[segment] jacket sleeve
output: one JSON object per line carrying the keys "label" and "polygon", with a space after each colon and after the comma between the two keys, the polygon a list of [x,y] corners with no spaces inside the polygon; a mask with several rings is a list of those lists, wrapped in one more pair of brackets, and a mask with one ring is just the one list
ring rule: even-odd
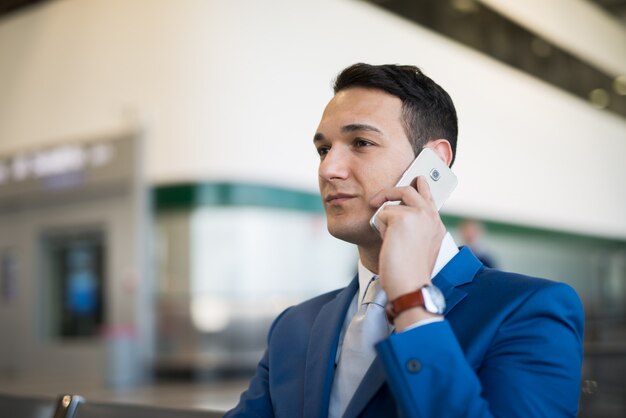
{"label": "jacket sleeve", "polygon": [[[274,418],[274,413],[271,398],[269,380],[270,373],[269,348],[268,348],[257,366],[255,374],[250,382],[248,389],[242,393],[239,402],[236,407],[226,413],[223,418],[231,418],[240,417],[251,418],[255,417],[262,418]],[[268,333],[268,346],[269,347],[273,331],[277,323],[289,309],[289,307],[279,315],[273,322]]]}
{"label": "jacket sleeve", "polygon": [[583,313],[580,301],[574,290],[566,285],[556,283],[533,292],[502,320],[495,333],[486,344],[484,355],[476,364],[469,364],[463,351],[448,321],[425,325],[402,333],[394,334],[379,344],[377,348],[386,372],[390,388],[404,417],[576,417],[580,391],[580,373],[582,358]]}
{"label": "jacket sleeve", "polygon": [[262,418],[269,418],[274,416],[269,391],[269,378],[268,355],[267,350],[258,364],[254,377],[253,377],[247,390],[243,392],[236,407],[225,414],[224,418],[246,417],[247,418],[257,417]]}

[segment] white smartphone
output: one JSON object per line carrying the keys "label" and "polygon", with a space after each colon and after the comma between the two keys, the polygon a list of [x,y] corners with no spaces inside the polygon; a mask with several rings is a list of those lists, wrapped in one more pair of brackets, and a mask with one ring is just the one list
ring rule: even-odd
{"label": "white smartphone", "polygon": [[[457,177],[436,153],[429,148],[424,148],[418,155],[401,176],[400,180],[396,183],[396,187],[408,186],[419,175],[425,176],[430,188],[430,190],[438,211],[456,187],[458,183]],[[370,224],[372,228],[378,231],[377,217],[380,211],[387,205],[397,205],[401,203],[400,201],[387,201],[377,210],[370,220]]]}

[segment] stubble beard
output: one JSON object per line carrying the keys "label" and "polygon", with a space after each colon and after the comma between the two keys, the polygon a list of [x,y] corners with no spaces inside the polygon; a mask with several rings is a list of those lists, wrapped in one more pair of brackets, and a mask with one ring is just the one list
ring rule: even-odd
{"label": "stubble beard", "polygon": [[379,247],[382,241],[379,235],[369,224],[369,219],[363,220],[357,219],[351,220],[331,219],[329,218],[327,222],[327,227],[330,234],[334,237],[343,241],[365,248]]}

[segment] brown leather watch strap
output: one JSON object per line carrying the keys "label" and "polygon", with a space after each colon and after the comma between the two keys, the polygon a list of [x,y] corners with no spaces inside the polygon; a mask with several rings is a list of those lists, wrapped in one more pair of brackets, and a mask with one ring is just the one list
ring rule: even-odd
{"label": "brown leather watch strap", "polygon": [[400,296],[387,304],[386,309],[385,309],[387,318],[390,323],[393,323],[396,317],[402,312],[415,307],[424,307],[425,305],[424,299],[423,297],[422,288],[421,288],[413,292]]}

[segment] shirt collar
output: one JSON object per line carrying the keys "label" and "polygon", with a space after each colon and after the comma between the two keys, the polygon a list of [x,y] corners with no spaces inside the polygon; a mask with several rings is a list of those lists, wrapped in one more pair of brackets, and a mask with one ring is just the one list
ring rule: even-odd
{"label": "shirt collar", "polygon": [[[449,232],[447,232],[444,237],[441,243],[439,252],[431,275],[431,279],[435,277],[443,268],[459,251],[454,240]],[[358,277],[359,287],[357,305],[358,306],[363,299],[364,294],[371,279],[375,274],[362,265],[362,263],[359,259],[358,266]]]}
{"label": "shirt collar", "polygon": [[365,292],[370,281],[375,274],[366,268],[359,259],[358,266],[358,276],[359,288],[358,293],[357,306],[359,306],[365,295]]}
{"label": "shirt collar", "polygon": [[438,255],[431,275],[431,279],[435,277],[445,266],[459,251],[459,250],[454,240],[449,232],[447,232],[442,241]]}

